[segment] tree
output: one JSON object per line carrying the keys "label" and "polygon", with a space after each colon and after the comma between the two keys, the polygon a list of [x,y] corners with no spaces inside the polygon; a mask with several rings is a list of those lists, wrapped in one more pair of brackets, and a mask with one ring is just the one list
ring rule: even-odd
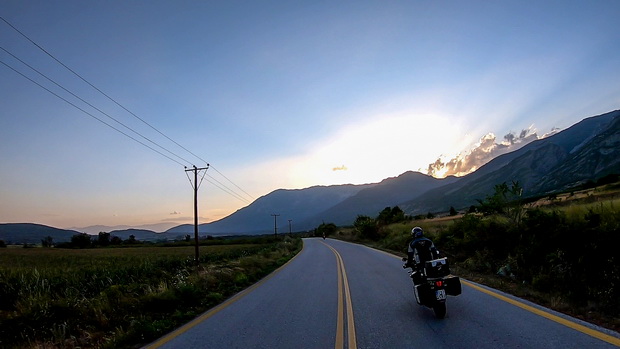
{"label": "tree", "polygon": [[117,236],[113,236],[110,241],[110,244],[113,245],[118,245],[122,244],[123,240],[119,237]]}
{"label": "tree", "polygon": [[49,236],[48,236],[41,240],[41,242],[43,247],[53,247],[54,243],[53,242],[53,237]]}
{"label": "tree", "polygon": [[97,241],[100,246],[109,246],[111,241],[110,242],[111,235],[110,237],[110,233],[106,232],[99,232],[98,237],[98,241]]}
{"label": "tree", "polygon": [[358,215],[353,225],[356,231],[364,238],[375,240],[379,239],[378,228],[377,223],[371,217],[363,215]]}
{"label": "tree", "polygon": [[451,206],[449,211],[449,215],[452,216],[456,216],[458,212],[457,211],[453,206]]}
{"label": "tree", "polygon": [[320,225],[315,230],[315,236],[316,236],[320,237],[324,235],[327,236],[334,234],[337,230],[337,226],[333,223],[323,223]]}
{"label": "tree", "polygon": [[486,215],[498,214],[509,218],[517,227],[521,224],[525,211],[522,198],[523,189],[518,181],[513,181],[510,186],[505,182],[494,186],[494,195],[489,196],[484,200],[477,200],[480,204],[479,208],[482,213]]}
{"label": "tree", "polygon": [[0,248],[6,248],[7,246],[4,240],[0,240]]}
{"label": "tree", "polygon": [[86,248],[91,247],[92,242],[91,241],[90,235],[89,235],[85,233],[80,233],[72,236],[71,241],[71,246],[75,248]]}
{"label": "tree", "polygon": [[403,211],[397,206],[393,207],[386,207],[381,211],[376,219],[377,224],[384,225],[388,225],[394,223],[400,222],[405,220],[405,215]]}
{"label": "tree", "polygon": [[137,241],[135,235],[131,234],[133,235],[130,235],[128,239],[124,242],[127,244],[135,244],[139,241]]}

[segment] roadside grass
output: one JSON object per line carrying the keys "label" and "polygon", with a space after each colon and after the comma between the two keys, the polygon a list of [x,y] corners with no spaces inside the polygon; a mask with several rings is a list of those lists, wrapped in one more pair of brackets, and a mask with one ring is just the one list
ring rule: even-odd
{"label": "roadside grass", "polygon": [[620,196],[617,187],[585,190],[572,195],[568,193],[557,199],[541,204],[546,198],[525,208],[530,209],[520,226],[504,216],[467,215],[410,221],[381,227],[381,238],[375,241],[362,239],[352,228],[342,229],[333,237],[371,246],[402,256],[406,256],[407,243],[411,240],[410,231],[415,226],[421,226],[443,254],[448,257],[453,274],[503,291],[584,320],[616,331],[620,330],[620,270],[617,251],[620,239]]}
{"label": "roadside grass", "polygon": [[25,249],[9,248],[0,250],[0,348],[75,348],[79,347],[100,348],[129,348],[149,343],[257,281],[293,257],[302,247],[301,239],[286,237],[276,241],[272,239],[256,239],[253,243],[201,246],[200,266],[195,266],[193,246],[170,247],[142,247],[79,249],[33,248]]}

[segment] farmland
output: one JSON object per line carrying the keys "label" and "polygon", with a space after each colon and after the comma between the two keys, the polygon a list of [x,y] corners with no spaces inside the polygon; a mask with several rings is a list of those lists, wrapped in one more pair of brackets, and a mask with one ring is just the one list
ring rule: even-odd
{"label": "farmland", "polygon": [[18,348],[43,347],[128,347],[148,343],[258,280],[291,258],[301,247],[301,239],[286,238],[278,240],[267,238],[249,240],[245,243],[225,244],[201,246],[200,266],[195,266],[193,246],[157,247],[153,246],[83,249],[38,248],[0,248],[0,347]]}

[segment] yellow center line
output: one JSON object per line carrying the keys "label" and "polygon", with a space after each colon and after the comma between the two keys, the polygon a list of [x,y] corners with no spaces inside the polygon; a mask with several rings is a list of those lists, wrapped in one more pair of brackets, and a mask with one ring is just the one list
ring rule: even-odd
{"label": "yellow center line", "polygon": [[614,345],[620,346],[620,339],[582,325],[539,309],[523,303],[514,299],[507,297],[492,291],[461,279],[461,282],[466,285],[479,291],[511,304],[528,311],[578,331]]}
{"label": "yellow center line", "polygon": [[344,321],[343,292],[343,287],[342,285],[343,281],[341,268],[338,266],[337,270],[338,282],[338,302],[337,325],[337,329],[336,336],[335,349],[340,349],[344,348],[344,324],[343,326]]}
{"label": "yellow center line", "polygon": [[321,241],[326,246],[331,249],[335,256],[338,264],[337,270],[338,276],[338,309],[337,328],[335,349],[344,349],[344,326],[343,322],[344,312],[344,303],[346,303],[347,335],[348,341],[347,349],[357,349],[355,331],[354,318],[349,286],[346,271],[342,257],[333,247]]}
{"label": "yellow center line", "polygon": [[[525,310],[575,330],[614,345],[620,347],[620,339],[572,321],[552,314],[544,310],[533,307],[515,299],[507,297],[485,288],[476,285],[463,279],[460,279],[461,283],[469,287],[501,300]],[[377,250],[378,251],[400,259],[400,257],[383,251]]]}
{"label": "yellow center line", "polygon": [[340,265],[342,269],[343,279],[344,285],[345,297],[347,301],[347,322],[348,344],[348,348],[353,349],[357,348],[356,341],[354,319],[352,304],[349,286],[343,259],[338,252],[338,256],[340,260]]}

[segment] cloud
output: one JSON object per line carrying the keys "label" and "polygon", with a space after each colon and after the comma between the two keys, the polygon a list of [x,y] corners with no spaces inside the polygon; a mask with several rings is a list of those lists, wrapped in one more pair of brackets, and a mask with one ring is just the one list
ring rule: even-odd
{"label": "cloud", "polygon": [[[452,175],[455,176],[463,176],[473,172],[497,156],[516,150],[533,141],[543,137],[539,138],[531,125],[530,128],[522,130],[518,135],[513,132],[507,134],[503,137],[503,141],[498,143],[495,134],[489,133],[480,138],[479,142],[469,151],[462,152],[452,159],[446,160],[441,157],[434,162],[428,165],[427,174],[437,178],[441,178]],[[556,128],[552,133],[546,134],[544,137],[554,133],[558,131]]]}
{"label": "cloud", "polygon": [[343,166],[337,167],[332,168],[332,171],[347,171],[348,169],[345,165],[341,165]]}
{"label": "cloud", "polygon": [[553,127],[551,131],[543,135],[541,138],[546,138],[560,132],[561,130],[561,129],[557,127]]}

